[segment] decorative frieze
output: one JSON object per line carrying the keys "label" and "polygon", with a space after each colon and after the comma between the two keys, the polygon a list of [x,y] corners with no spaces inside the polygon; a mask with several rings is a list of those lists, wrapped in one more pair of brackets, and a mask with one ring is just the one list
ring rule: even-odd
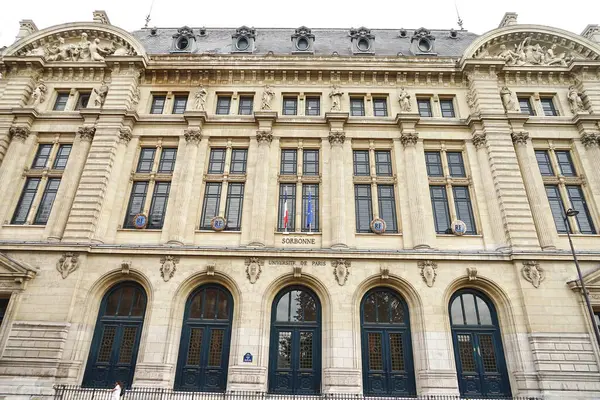
{"label": "decorative frieze", "polygon": [[164,256],[160,258],[161,265],[160,270],[161,276],[165,282],[168,282],[174,275],[176,271],[177,264],[179,263],[179,257],[171,256]]}
{"label": "decorative frieze", "polygon": [[248,279],[251,284],[255,284],[259,278],[262,271],[262,266],[264,265],[264,261],[256,257],[254,257],[245,259],[246,270],[246,274]]}
{"label": "decorative frieze", "polygon": [[57,262],[56,267],[58,271],[61,275],[63,279],[66,279],[71,273],[75,271],[79,268],[80,264],[79,258],[77,254],[69,252],[63,254]]}
{"label": "decorative frieze", "polygon": [[333,260],[332,263],[334,276],[339,285],[343,286],[346,282],[350,273],[350,268],[351,264],[349,260],[339,259],[337,260]]}
{"label": "decorative frieze", "polygon": [[437,276],[437,267],[438,269],[437,263],[428,260],[426,261],[422,261],[418,262],[418,266],[421,271],[420,273],[424,282],[425,282],[428,287],[433,287],[434,283]]}
{"label": "decorative frieze", "polygon": [[91,142],[95,136],[96,128],[92,126],[84,126],[79,128],[78,127],[78,132],[77,132],[80,137],[82,141],[87,141]]}
{"label": "decorative frieze", "polygon": [[537,261],[525,261],[521,270],[524,279],[531,283],[537,289],[545,278],[545,272],[543,268],[539,264]]}

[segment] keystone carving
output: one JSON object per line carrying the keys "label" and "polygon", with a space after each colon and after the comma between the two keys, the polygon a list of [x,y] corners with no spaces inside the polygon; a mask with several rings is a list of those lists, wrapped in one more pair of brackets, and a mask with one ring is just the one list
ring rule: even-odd
{"label": "keystone carving", "polygon": [[78,255],[70,252],[68,252],[63,254],[56,264],[56,267],[64,280],[73,272],[79,268],[79,260]]}
{"label": "keystone carving", "polygon": [[95,135],[96,129],[95,127],[87,126],[83,126],[78,129],[78,134],[79,134],[82,141],[92,141]]}
{"label": "keystone carving", "polygon": [[343,286],[346,282],[350,273],[349,269],[350,267],[350,261],[348,260],[339,259],[332,261],[332,265],[334,270],[334,275],[336,280],[340,286]]}
{"label": "keystone carving", "polygon": [[537,261],[523,261],[523,267],[521,271],[524,279],[531,283],[537,289],[545,278],[545,272],[543,268],[539,264]]}
{"label": "keystone carving", "polygon": [[294,266],[293,269],[293,277],[298,279],[302,277],[302,266]]}
{"label": "keystone carving", "polygon": [[328,138],[331,145],[337,144],[342,145],[344,144],[345,140],[345,132],[337,131],[330,131],[329,136]]}
{"label": "keystone carving", "polygon": [[484,147],[486,144],[487,139],[485,133],[480,133],[482,134],[474,134],[472,138],[472,141],[474,145],[477,149]]}
{"label": "keystone carving", "polygon": [[404,147],[411,146],[415,146],[418,140],[418,133],[414,132],[414,133],[407,132],[403,132],[401,135],[400,140],[402,144]]}
{"label": "keystone carving", "polygon": [[273,139],[273,134],[271,131],[259,130],[261,131],[257,131],[256,137],[259,144],[261,144],[265,143],[270,145]]}
{"label": "keystone carving", "polygon": [[197,127],[190,127],[192,128],[187,128],[184,132],[184,137],[186,141],[186,143],[191,144],[196,144],[196,145],[200,143],[202,136],[202,132],[201,128]]}
{"label": "keystone carving", "polygon": [[428,287],[432,287],[434,283],[437,276],[437,268],[438,268],[436,263],[432,261],[421,261],[417,263],[421,271],[421,275],[423,280],[427,285]]}
{"label": "keystone carving", "polygon": [[514,144],[517,145],[517,144],[522,145],[526,145],[529,138],[529,133],[525,131],[521,131],[519,132],[515,132],[511,133],[511,137]]}
{"label": "keystone carving", "polygon": [[213,276],[215,275],[216,265],[217,264],[211,263],[209,264],[207,264],[207,275],[209,276]]}
{"label": "keystone carving", "polygon": [[176,266],[179,262],[179,257],[171,256],[163,256],[160,260],[161,264],[160,271],[162,277],[165,282],[167,282],[173,277],[176,270]]}
{"label": "keystone carving", "polygon": [[12,126],[14,127],[10,127],[9,132],[10,137],[20,141],[23,142],[27,139],[30,134],[30,128],[26,126]]}
{"label": "keystone carving", "polygon": [[251,284],[255,284],[259,278],[262,271],[262,266],[264,265],[264,261],[256,257],[252,257],[245,260],[246,270],[246,274],[248,279]]}
{"label": "keystone carving", "polygon": [[121,272],[124,274],[130,274],[130,271],[132,263],[131,261],[122,261],[121,266]]}
{"label": "keystone carving", "polygon": [[477,280],[477,276],[478,272],[476,268],[474,267],[466,267],[467,275],[469,281],[473,281]]}
{"label": "keystone carving", "polygon": [[381,279],[384,280],[389,279],[389,267],[387,266],[381,266],[380,269]]}

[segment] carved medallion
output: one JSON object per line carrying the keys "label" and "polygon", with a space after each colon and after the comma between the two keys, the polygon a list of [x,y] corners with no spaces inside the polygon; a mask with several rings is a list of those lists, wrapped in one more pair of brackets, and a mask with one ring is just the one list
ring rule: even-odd
{"label": "carved medallion", "polygon": [[350,267],[350,261],[341,259],[332,261],[332,265],[334,269],[334,275],[336,280],[340,286],[343,286],[346,282],[350,273],[349,269]]}
{"label": "carved medallion", "polygon": [[523,263],[522,274],[525,280],[529,281],[537,289],[545,278],[545,272],[543,268],[539,264],[537,261],[525,261]]}
{"label": "carved medallion", "polygon": [[255,284],[259,278],[262,271],[262,265],[264,265],[264,261],[256,257],[252,257],[245,260],[246,270],[246,274],[248,279],[251,284]]}
{"label": "carved medallion", "polygon": [[176,270],[176,266],[179,261],[179,257],[171,256],[163,256],[160,260],[161,264],[160,271],[163,279],[166,283],[173,277]]}
{"label": "carved medallion", "polygon": [[432,261],[419,261],[418,265],[421,270],[421,275],[424,281],[428,287],[432,287],[435,281],[437,274],[437,264]]}
{"label": "carved medallion", "polygon": [[65,279],[73,272],[79,268],[79,259],[77,254],[72,253],[68,252],[68,253],[63,254],[56,264],[56,268],[60,273],[63,279]]}

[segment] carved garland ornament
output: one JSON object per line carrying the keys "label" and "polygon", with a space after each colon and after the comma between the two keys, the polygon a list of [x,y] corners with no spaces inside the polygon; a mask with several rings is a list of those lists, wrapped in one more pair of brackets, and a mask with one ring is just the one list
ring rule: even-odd
{"label": "carved garland ornament", "polygon": [[545,272],[543,268],[539,264],[537,261],[523,261],[523,267],[521,271],[524,279],[531,283],[537,289],[545,278]]}
{"label": "carved garland ornament", "polygon": [[437,268],[438,268],[436,263],[432,261],[421,261],[417,263],[421,271],[421,275],[423,280],[427,285],[428,287],[432,287],[434,283],[437,276]]}
{"label": "carved garland ornament", "polygon": [[160,271],[162,277],[165,282],[167,282],[173,277],[176,270],[176,266],[179,262],[179,257],[171,256],[163,256],[160,260],[161,264]]}
{"label": "carved garland ornament", "polygon": [[350,273],[349,269],[351,265],[350,260],[339,259],[332,262],[334,276],[336,280],[340,286],[344,286],[347,280]]}
{"label": "carved garland ornament", "polygon": [[259,278],[262,271],[262,266],[264,265],[264,261],[256,257],[252,257],[245,260],[246,270],[246,274],[248,279],[251,284],[255,284]]}
{"label": "carved garland ornament", "polygon": [[70,252],[68,252],[63,254],[56,264],[56,267],[64,280],[73,272],[79,268],[79,260],[78,255]]}

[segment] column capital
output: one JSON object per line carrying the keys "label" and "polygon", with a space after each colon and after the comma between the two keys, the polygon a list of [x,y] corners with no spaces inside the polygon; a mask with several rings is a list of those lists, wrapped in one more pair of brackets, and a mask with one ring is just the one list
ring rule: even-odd
{"label": "column capital", "polygon": [[487,140],[486,134],[484,133],[476,133],[478,134],[473,134],[472,139],[472,141],[474,145],[477,149],[484,148],[486,144]]}
{"label": "column capital", "polygon": [[526,145],[529,138],[529,133],[526,131],[518,131],[520,132],[515,132],[511,133],[511,137],[514,144],[517,145],[517,144]]}
{"label": "column capital", "polygon": [[595,133],[585,132],[581,134],[581,141],[585,147],[586,148],[591,148],[600,145],[600,136]]}
{"label": "column capital", "polygon": [[202,136],[202,129],[199,127],[188,127],[188,128],[184,130],[184,137],[186,141],[187,144],[193,144],[197,145],[200,143]]}
{"label": "column capital", "polygon": [[268,130],[258,130],[256,134],[256,138],[259,145],[261,144],[265,144],[270,145],[273,139],[273,135],[272,131]]}
{"label": "column capital", "polygon": [[126,144],[129,143],[132,137],[132,131],[130,127],[121,127],[119,133],[119,139],[121,142]]}
{"label": "column capital", "polygon": [[92,126],[81,126],[83,127],[79,127],[77,132],[79,135],[82,141],[92,141],[94,137],[96,132],[96,128]]}
{"label": "column capital", "polygon": [[417,142],[419,137],[417,132],[403,132],[401,135],[400,140],[403,146],[406,147],[415,146]]}
{"label": "column capital", "polygon": [[345,140],[345,132],[341,131],[330,131],[329,134],[328,139],[330,143],[332,146],[337,144],[342,145],[344,144]]}
{"label": "column capital", "polygon": [[31,132],[30,128],[27,126],[22,125],[20,126],[13,126],[9,128],[9,133],[10,137],[18,140],[22,142],[23,142],[27,139]]}

